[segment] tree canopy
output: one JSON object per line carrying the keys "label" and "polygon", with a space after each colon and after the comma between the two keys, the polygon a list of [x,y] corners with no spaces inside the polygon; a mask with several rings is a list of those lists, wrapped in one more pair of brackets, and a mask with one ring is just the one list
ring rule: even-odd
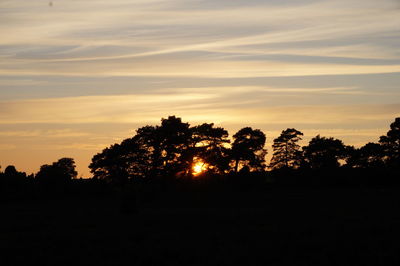
{"label": "tree canopy", "polygon": [[257,129],[253,129],[250,127],[246,127],[241,129],[233,136],[233,140],[231,152],[234,163],[234,171],[238,172],[240,166],[248,168],[254,171],[262,171],[266,168],[265,161],[265,157],[267,153],[266,149],[264,149],[266,138],[265,134],[261,130]]}
{"label": "tree canopy", "polygon": [[205,173],[216,174],[224,174],[231,170],[230,161],[237,165],[233,170],[238,171],[239,165],[248,167],[253,171],[262,171],[265,167],[265,134],[258,129],[244,128],[234,135],[234,141],[231,149],[227,130],[221,127],[215,127],[213,123],[205,123],[192,127],[187,123],[182,122],[180,118],[172,116],[162,120],[160,126],[146,126],[138,129],[135,136],[124,140],[119,144],[112,145],[94,156],[89,167],[95,178],[105,179],[114,182],[123,182],[134,177],[145,177],[152,178],[160,176],[169,177],[181,176],[188,177],[193,177],[193,168],[196,164],[201,163]]}
{"label": "tree canopy", "polygon": [[382,145],[384,153],[384,159],[387,165],[391,167],[394,167],[399,168],[400,166],[400,117],[396,118],[394,122],[390,124],[390,129],[385,136],[381,136],[379,142]]}
{"label": "tree canopy", "polygon": [[50,165],[46,164],[41,166],[39,171],[36,175],[35,178],[40,181],[46,183],[64,183],[69,181],[77,177],[77,171],[75,170],[76,166],[73,158],[62,158],[55,162]]}
{"label": "tree canopy", "polygon": [[[200,165],[202,173],[217,174],[222,175],[231,172],[236,173],[240,171],[263,172],[266,166],[265,158],[267,153],[265,148],[266,136],[260,129],[245,127],[236,132],[230,141],[228,131],[221,127],[217,127],[212,123],[208,123],[192,126],[175,116],[170,116],[161,120],[161,124],[156,126],[148,125],[137,129],[136,134],[120,143],[113,144],[94,156],[89,167],[95,178],[121,183],[133,178],[178,177],[186,177],[191,178],[195,173],[193,169]],[[398,166],[399,160],[400,134],[400,117],[396,119],[391,125],[387,135],[381,137],[379,143],[369,143],[362,147],[358,148],[347,146],[340,140],[330,137],[323,137],[319,135],[311,139],[307,145],[301,148],[299,143],[302,139],[303,133],[295,128],[286,128],[273,142],[273,154],[269,166],[272,170],[284,168],[300,169],[304,168],[317,169],[330,169],[340,167],[344,165],[348,168],[362,168],[392,166]],[[43,166],[42,172],[46,170],[47,166]]]}
{"label": "tree canopy", "polygon": [[329,138],[318,135],[316,137],[312,138],[307,146],[303,147],[303,153],[305,165],[313,169],[335,168],[339,166],[340,164],[339,160],[346,158],[346,147],[341,140],[330,137]]}
{"label": "tree canopy", "polygon": [[357,149],[355,148],[350,150],[350,155],[347,163],[349,167],[360,168],[374,168],[383,167],[384,165],[383,156],[384,158],[384,149],[380,144],[371,142]]}
{"label": "tree canopy", "polygon": [[[168,184],[192,184],[186,180],[198,180],[207,184],[209,180],[218,185],[227,180],[233,184],[244,184],[254,182],[277,182],[288,183],[314,182],[323,173],[327,178],[329,184],[344,182],[361,182],[372,184],[377,180],[374,176],[379,176],[383,183],[397,184],[400,159],[399,151],[400,143],[400,118],[396,118],[385,135],[380,137],[377,143],[370,142],[360,147],[347,146],[339,139],[317,135],[310,140],[308,144],[300,148],[303,133],[293,128],[288,128],[273,140],[273,153],[269,166],[271,171],[267,172],[265,159],[267,152],[265,148],[266,136],[260,129],[245,127],[236,132],[230,140],[227,130],[212,123],[205,123],[192,126],[174,115],[162,119],[160,125],[149,125],[138,128],[135,135],[107,147],[93,157],[89,167],[93,175],[92,184],[110,184],[120,186],[119,189],[135,184],[132,180],[144,180],[143,185],[150,183],[150,187],[158,188]],[[20,172],[12,165],[7,166],[0,174],[0,193],[11,195],[20,188],[21,194],[26,190],[37,191],[30,185],[38,183],[39,191],[55,192],[55,194],[72,189],[79,181],[70,181],[78,176],[73,158],[62,158],[53,163],[42,165],[35,176]]]}
{"label": "tree canopy", "polygon": [[192,153],[190,157],[192,161],[196,159],[201,160],[206,167],[206,171],[214,173],[222,174],[226,172],[229,168],[229,150],[226,145],[230,143],[230,141],[228,138],[228,131],[223,128],[219,127],[214,127],[213,123],[209,124],[205,123],[204,124],[192,127],[191,130],[191,151]]}
{"label": "tree canopy", "polygon": [[277,169],[285,167],[286,168],[299,168],[301,161],[301,155],[300,146],[298,143],[303,135],[303,133],[293,128],[289,128],[284,130],[278,138],[274,139],[273,146],[272,144],[273,150],[273,154],[270,165],[271,169]]}

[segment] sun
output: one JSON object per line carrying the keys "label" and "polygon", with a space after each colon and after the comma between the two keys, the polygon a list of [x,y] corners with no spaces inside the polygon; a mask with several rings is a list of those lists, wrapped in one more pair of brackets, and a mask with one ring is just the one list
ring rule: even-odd
{"label": "sun", "polygon": [[206,165],[203,161],[199,161],[195,163],[192,168],[193,172],[192,172],[195,176],[200,174],[206,170]]}

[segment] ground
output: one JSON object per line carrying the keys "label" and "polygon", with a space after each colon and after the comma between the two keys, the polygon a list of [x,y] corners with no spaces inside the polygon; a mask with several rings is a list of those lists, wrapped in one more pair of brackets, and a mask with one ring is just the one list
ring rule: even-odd
{"label": "ground", "polygon": [[393,265],[399,262],[400,211],[400,188],[320,188],[316,189],[294,188],[275,188],[240,191],[222,194],[217,191],[207,194],[178,198],[171,199],[167,198],[149,203],[139,201],[137,210],[130,213],[121,212],[121,201],[117,198],[73,198],[4,202],[0,204],[2,214],[0,233],[1,265],[180,265]]}

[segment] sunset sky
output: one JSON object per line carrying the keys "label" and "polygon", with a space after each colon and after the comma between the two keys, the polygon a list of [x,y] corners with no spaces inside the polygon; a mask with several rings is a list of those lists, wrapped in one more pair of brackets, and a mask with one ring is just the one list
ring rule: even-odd
{"label": "sunset sky", "polygon": [[271,141],[284,129],[292,126],[305,133],[304,143],[317,134],[339,138],[347,144],[358,146],[376,140],[387,132],[389,125],[400,113],[400,1],[396,0],[263,0],[55,0],[51,1],[0,0],[0,164],[3,170],[10,163],[22,171],[36,172],[42,164],[50,163],[62,157],[73,157],[77,163],[79,175],[90,177],[88,166],[93,155],[111,144],[133,135],[139,126],[159,124],[161,117],[176,115],[193,125],[205,122],[213,122],[228,129],[231,135],[245,125],[263,130],[267,136],[269,154]]}

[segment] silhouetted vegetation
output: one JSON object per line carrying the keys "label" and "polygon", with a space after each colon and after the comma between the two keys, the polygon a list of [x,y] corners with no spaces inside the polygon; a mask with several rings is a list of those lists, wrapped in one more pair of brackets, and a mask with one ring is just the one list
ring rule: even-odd
{"label": "silhouetted vegetation", "polygon": [[77,261],[99,265],[119,265],[129,263],[137,265],[200,265],[250,265],[269,264],[309,265],[314,263],[320,265],[390,265],[399,260],[396,246],[385,246],[381,244],[398,240],[400,224],[398,213],[400,189],[399,174],[400,118],[395,119],[386,135],[381,137],[378,143],[369,143],[359,148],[345,145],[340,139],[316,135],[302,148],[299,143],[304,133],[294,128],[285,129],[273,142],[273,152],[270,164],[266,163],[266,135],[261,130],[244,127],[230,138],[226,130],[211,123],[192,126],[174,115],[162,120],[160,125],[140,127],[133,136],[110,146],[93,156],[90,166],[94,178],[78,180],[74,159],[62,158],[55,162],[41,166],[35,176],[20,172],[13,166],[7,166],[0,174],[0,201],[4,216],[1,234],[0,248],[6,251],[5,265],[14,265],[15,260],[26,266],[33,260],[43,265],[75,265]]}
{"label": "silhouetted vegetation", "polygon": [[[139,128],[133,136],[110,146],[94,156],[89,166],[94,178],[87,180],[78,180],[73,158],[63,158],[51,164],[42,165],[38,173],[30,175],[17,171],[14,166],[8,166],[0,174],[0,180],[2,197],[13,195],[34,195],[61,194],[73,191],[81,184],[95,184],[126,192],[125,187],[134,182],[135,191],[156,191],[171,185],[184,184],[227,184],[288,185],[353,185],[392,185],[400,183],[393,177],[400,172],[400,118],[395,119],[386,135],[381,136],[378,143],[369,143],[359,148],[345,145],[341,140],[318,135],[312,138],[307,145],[301,148],[299,144],[304,134],[293,127],[282,131],[281,135],[273,140],[273,153],[269,166],[265,160],[267,152],[265,147],[266,135],[261,130],[244,127],[234,134],[231,142],[227,130],[210,123],[192,126],[174,115],[162,120],[160,125],[153,126],[149,125]],[[19,190],[24,193],[15,192]]]}
{"label": "silhouetted vegetation", "polygon": [[301,163],[302,155],[300,150],[300,146],[298,143],[303,135],[303,133],[293,128],[289,128],[284,130],[278,138],[274,139],[273,148],[273,152],[274,150],[273,156],[271,160],[270,167],[273,169],[279,169],[284,167],[287,168],[291,168],[295,169],[299,167]]}
{"label": "silhouetted vegetation", "polygon": [[308,145],[308,146],[303,147],[303,155],[304,167],[308,167],[312,169],[328,169],[326,170],[337,168],[340,166],[340,160],[345,160],[348,155],[347,148],[342,141],[338,139],[322,137],[318,134],[316,137],[312,138]]}
{"label": "silhouetted vegetation", "polygon": [[383,149],[383,155],[384,153],[383,161],[385,162],[386,166],[394,168],[399,168],[400,166],[400,117],[396,118],[394,122],[390,125],[390,129],[385,136],[381,136],[379,142],[381,145]]}
{"label": "silhouetted vegetation", "polygon": [[259,172],[264,170],[266,166],[265,163],[265,157],[267,153],[266,149],[264,149],[266,138],[265,134],[261,130],[257,129],[254,130],[250,127],[245,127],[237,132],[233,137],[234,140],[232,144],[231,153],[231,158],[234,162],[234,170],[236,174],[238,172],[239,166],[250,171],[255,171]]}
{"label": "silhouetted vegetation", "polygon": [[52,184],[59,183],[66,183],[77,176],[77,173],[75,169],[75,164],[74,159],[70,158],[63,158],[55,162],[50,165],[42,165],[39,172],[37,173],[35,177],[39,182]]}

